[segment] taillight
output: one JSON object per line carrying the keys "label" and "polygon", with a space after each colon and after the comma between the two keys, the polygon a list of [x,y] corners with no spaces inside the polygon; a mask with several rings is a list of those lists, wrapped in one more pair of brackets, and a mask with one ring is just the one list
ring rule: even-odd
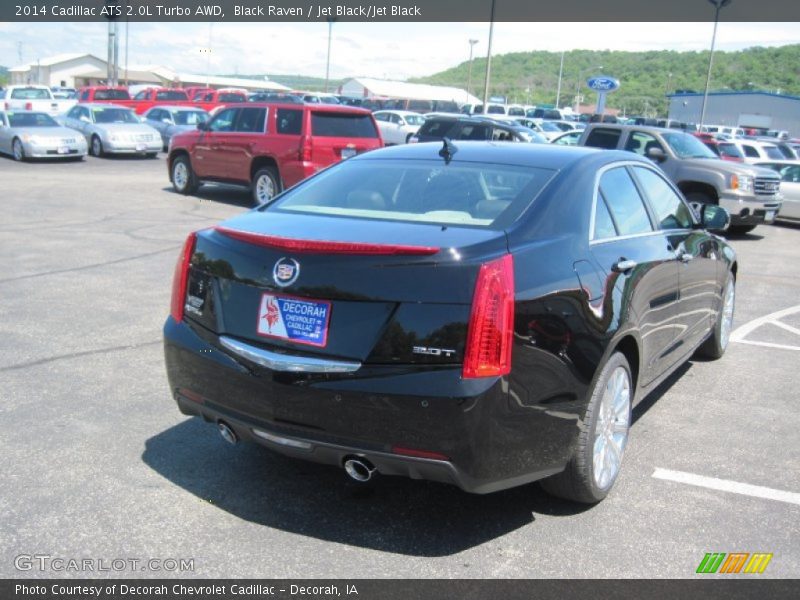
{"label": "taillight", "polygon": [[299,154],[300,161],[305,162],[312,162],[312,141],[310,136],[303,136],[301,139],[301,144]]}
{"label": "taillight", "polygon": [[173,280],[171,303],[171,315],[174,320],[179,322],[183,320],[190,262],[194,251],[197,233],[192,231],[187,237],[180,255],[176,264]]}
{"label": "taillight", "polygon": [[508,254],[500,258],[481,265],[476,284],[470,318],[462,374],[463,378],[474,378],[507,375],[511,368],[511,352],[513,337],[514,305],[514,280],[512,255]]}

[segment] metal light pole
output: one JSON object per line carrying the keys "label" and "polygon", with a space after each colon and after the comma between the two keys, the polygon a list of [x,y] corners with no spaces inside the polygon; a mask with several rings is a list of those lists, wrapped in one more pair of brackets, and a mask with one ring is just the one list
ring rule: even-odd
{"label": "metal light pole", "polygon": [[581,97],[580,90],[581,92],[581,85],[583,82],[583,77],[588,73],[592,71],[602,71],[603,67],[601,64],[597,66],[584,69],[579,72],[576,89],[576,101],[575,112],[579,112],[580,104],[577,98]]}
{"label": "metal light pole", "polygon": [[492,0],[491,6],[490,23],[487,56],[487,62],[485,76],[485,84],[483,98],[483,114],[488,114],[488,106],[489,92],[491,68],[491,58],[495,7],[495,0]]}
{"label": "metal light pole", "polygon": [[724,7],[730,4],[732,0],[708,0],[711,4],[715,6],[715,17],[709,61],[705,89],[702,101],[700,121],[699,126],[700,124],[701,131],[704,124],[707,101],[709,91],[713,60],[714,49],[720,10]]}
{"label": "metal light pole", "polygon": [[468,68],[468,73],[467,92],[468,96],[471,95],[471,80],[472,76],[473,56],[473,52],[474,46],[480,41],[476,39],[469,39],[468,42],[470,44],[470,48]]}
{"label": "metal light pole", "polygon": [[558,82],[557,91],[557,95],[555,105],[557,109],[559,108],[561,88],[562,83],[563,71],[565,52],[562,50],[561,54],[559,75]]}
{"label": "metal light pole", "polygon": [[334,19],[330,18],[328,20],[328,31],[327,54],[326,66],[325,87],[326,94],[329,90],[329,84],[330,62],[331,51],[332,33],[332,28]]}

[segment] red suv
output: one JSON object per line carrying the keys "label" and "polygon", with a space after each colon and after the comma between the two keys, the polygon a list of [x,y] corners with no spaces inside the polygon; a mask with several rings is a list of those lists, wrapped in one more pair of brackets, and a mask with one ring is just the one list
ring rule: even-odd
{"label": "red suv", "polygon": [[222,107],[209,122],[198,124],[198,129],[173,136],[169,147],[168,166],[170,179],[175,190],[183,194],[193,193],[202,182],[210,181],[250,186],[256,205],[269,201],[275,195],[339,160],[383,146],[379,130],[370,112],[352,107],[322,104],[309,105],[264,103]]}

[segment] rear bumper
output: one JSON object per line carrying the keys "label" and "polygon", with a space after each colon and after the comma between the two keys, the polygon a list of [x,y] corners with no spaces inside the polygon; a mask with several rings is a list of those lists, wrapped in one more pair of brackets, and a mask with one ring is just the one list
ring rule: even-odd
{"label": "rear bumper", "polygon": [[[208,336],[200,337],[192,328],[169,318],[164,329],[167,373],[173,396],[183,414],[198,416],[210,422],[224,421],[244,440],[257,442],[281,454],[342,468],[345,458],[355,456],[368,459],[379,473],[449,483],[471,493],[488,493],[534,481],[562,471],[572,449],[568,442],[578,430],[576,422],[550,418],[546,412],[521,406],[509,396],[507,380],[461,380],[459,368],[418,373],[382,372],[334,375],[272,372],[226,352]],[[448,460],[414,457],[393,452],[395,446],[438,453]]]}

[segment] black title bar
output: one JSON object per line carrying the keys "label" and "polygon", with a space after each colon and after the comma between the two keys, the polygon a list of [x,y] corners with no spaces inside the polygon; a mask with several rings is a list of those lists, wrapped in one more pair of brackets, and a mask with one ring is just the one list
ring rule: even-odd
{"label": "black title bar", "polygon": [[[142,22],[288,22],[292,21],[433,22],[488,22],[490,18],[492,0],[219,0],[207,2],[188,0],[3,0],[0,4],[0,22],[81,22],[100,21],[111,18]],[[715,7],[710,0],[495,0],[495,22],[712,22],[715,17]],[[733,22],[800,22],[800,3],[796,0],[734,0],[719,11],[719,20]]]}

